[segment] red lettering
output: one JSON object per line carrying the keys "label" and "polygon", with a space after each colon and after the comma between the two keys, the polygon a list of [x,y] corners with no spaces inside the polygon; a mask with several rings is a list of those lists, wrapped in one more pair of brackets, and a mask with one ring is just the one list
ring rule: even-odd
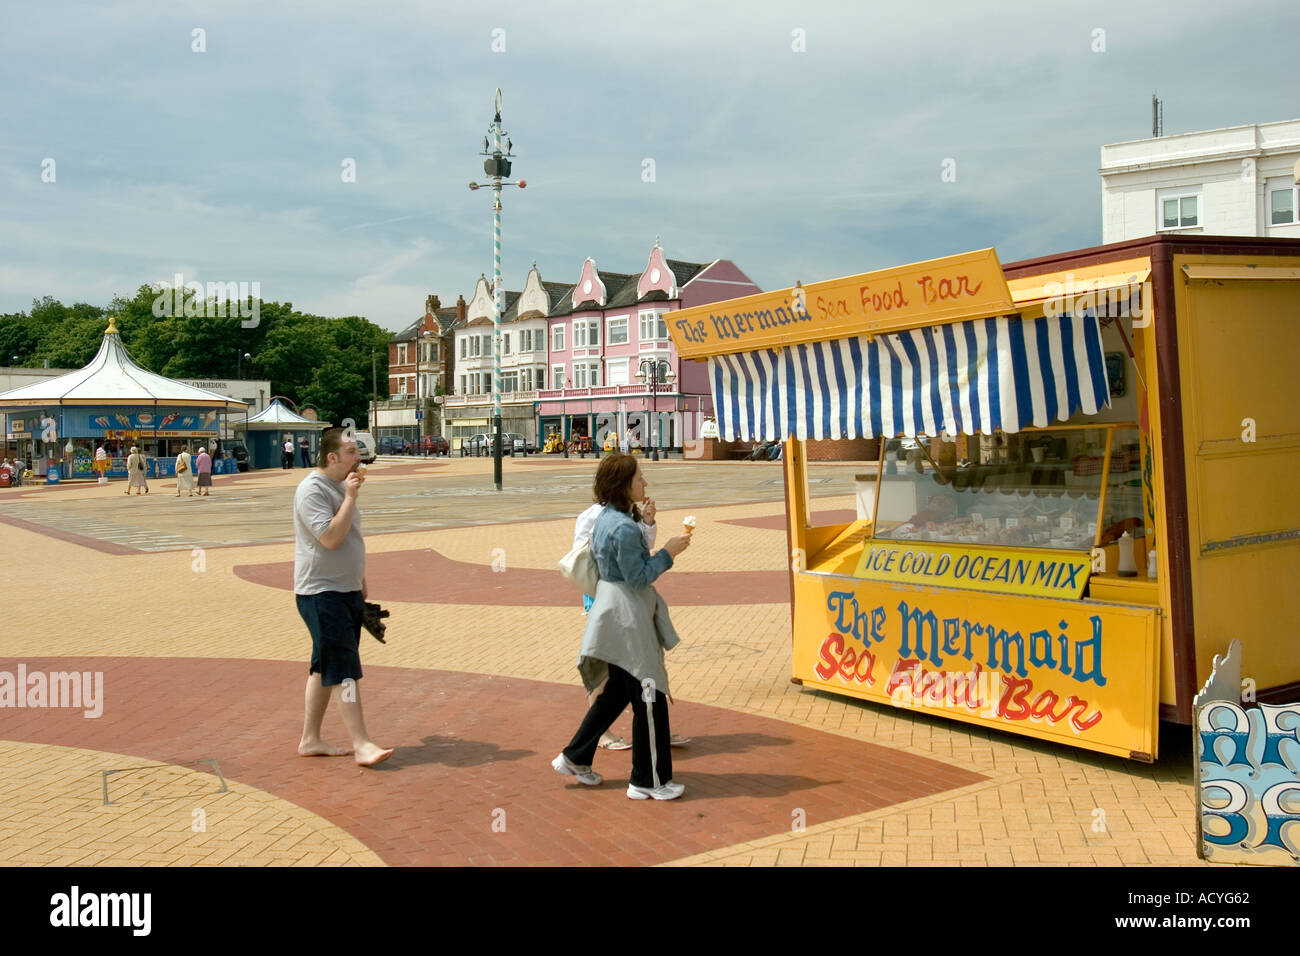
{"label": "red lettering", "polygon": [[968,276],[963,275],[942,278],[936,282],[933,276],[925,275],[915,281],[921,289],[923,300],[928,306],[943,300],[955,299],[963,296],[975,296],[982,287],[982,280],[972,287]]}
{"label": "red lettering", "polygon": [[1031,710],[1032,716],[1036,718],[1047,717],[1054,723],[1062,719],[1053,713],[1052,708],[1058,701],[1058,695],[1047,689],[1034,700]]}
{"label": "red lettering", "polygon": [[[1086,731],[1102,719],[1101,711],[1096,711],[1084,720],[1079,719],[1087,710],[1088,702],[1071,695],[1067,700],[1065,709],[1058,720],[1070,715],[1070,720],[1075,729],[1079,731]],[[1070,714],[1077,707],[1079,714]]]}
{"label": "red lettering", "polygon": [[820,655],[824,663],[819,663],[815,669],[817,674],[823,679],[828,679],[835,674],[838,668],[838,656],[844,649],[844,637],[836,632],[831,632],[826,639],[820,649]]}
{"label": "red lettering", "polygon": [[875,680],[873,673],[876,661],[875,655],[869,650],[865,648],[859,651],[852,647],[846,647],[845,637],[837,632],[831,632],[824,641],[819,650],[820,662],[815,665],[815,673],[825,681],[837,675],[844,680],[874,686]]}
{"label": "red lettering", "polygon": [[[1029,717],[1031,713],[1026,697],[1032,689],[1032,681],[1028,679],[1018,679],[1003,675],[1004,690],[998,705],[998,715],[1013,720],[1023,720]],[[1014,704],[1018,710],[1012,711],[1008,709],[1008,703]]]}
{"label": "red lettering", "polygon": [[888,696],[892,697],[896,689],[905,685],[914,683],[914,672],[920,668],[920,661],[910,659],[897,661],[890,675],[885,692]]}
{"label": "red lettering", "polygon": [[[864,649],[859,656],[859,664],[854,673],[854,679],[858,682],[873,686],[875,682],[873,672],[876,660],[874,653],[869,650]],[[865,672],[860,671],[862,664],[867,664]]]}
{"label": "red lettering", "polygon": [[857,661],[857,656],[853,647],[847,647],[844,652],[839,664],[839,673],[847,680],[852,678],[855,665]]}

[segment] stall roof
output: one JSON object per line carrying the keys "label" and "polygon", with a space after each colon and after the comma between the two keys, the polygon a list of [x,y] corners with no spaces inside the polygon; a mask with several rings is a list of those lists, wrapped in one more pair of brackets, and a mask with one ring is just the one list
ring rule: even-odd
{"label": "stall roof", "polygon": [[58,377],[41,381],[0,394],[0,407],[29,407],[55,405],[152,405],[247,408],[248,404],[236,399],[182,383],[146,370],[137,365],[124,347],[114,323],[111,319],[97,354],[85,367]]}
{"label": "stall roof", "polygon": [[299,415],[283,404],[279,398],[274,398],[265,409],[248,419],[243,426],[253,430],[323,430],[331,427],[329,423],[311,420]]}

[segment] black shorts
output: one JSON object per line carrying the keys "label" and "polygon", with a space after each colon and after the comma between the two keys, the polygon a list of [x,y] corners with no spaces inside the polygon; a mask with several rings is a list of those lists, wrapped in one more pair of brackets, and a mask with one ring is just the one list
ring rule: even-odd
{"label": "black shorts", "polygon": [[364,612],[364,602],[360,591],[346,593],[336,592],[324,592],[312,595],[296,595],[297,607],[312,636],[312,651],[308,674],[320,673],[322,686],[340,685],[345,679],[360,680],[362,676],[358,650]]}

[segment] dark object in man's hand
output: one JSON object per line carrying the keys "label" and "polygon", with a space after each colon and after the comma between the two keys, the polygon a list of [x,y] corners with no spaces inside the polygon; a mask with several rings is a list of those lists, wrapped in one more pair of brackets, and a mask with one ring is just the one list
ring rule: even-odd
{"label": "dark object in man's hand", "polygon": [[363,627],[371,633],[380,643],[386,643],[384,636],[386,629],[383,619],[390,617],[390,612],[376,603],[366,602],[364,606]]}

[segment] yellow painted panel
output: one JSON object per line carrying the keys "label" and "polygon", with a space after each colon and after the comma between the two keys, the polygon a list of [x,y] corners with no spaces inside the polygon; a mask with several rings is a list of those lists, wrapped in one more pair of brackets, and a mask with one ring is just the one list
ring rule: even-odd
{"label": "yellow painted panel", "polygon": [[1013,300],[1017,306],[1061,295],[1070,296],[1087,292],[1114,288],[1125,285],[1139,285],[1149,277],[1151,266],[1148,256],[1013,279],[1007,282]]}
{"label": "yellow painted panel", "polygon": [[1223,654],[1234,637],[1242,642],[1248,673],[1258,689],[1300,681],[1300,657],[1295,636],[1300,616],[1300,539],[1291,536],[1300,528],[1295,489],[1300,469],[1300,372],[1296,367],[1296,345],[1300,340],[1300,280],[1194,279],[1187,274],[1259,263],[1274,271],[1300,267],[1300,257],[1261,257],[1198,255],[1174,258],[1174,291],[1179,323],[1178,337],[1188,498],[1187,527],[1192,550],[1190,568],[1198,684],[1209,676],[1214,654]]}
{"label": "yellow painted panel", "polygon": [[[1239,542],[1240,537],[1300,531],[1300,495],[1297,491],[1300,463],[1300,448],[1269,453],[1265,450],[1250,450],[1231,457],[1200,458],[1199,466],[1200,534],[1192,546],[1211,551]],[[1294,575],[1300,580],[1300,566],[1296,566]]]}
{"label": "yellow painted panel", "polygon": [[1012,312],[1012,299],[994,249],[989,249],[805,285],[799,289],[787,288],[672,312],[664,317],[674,344],[685,359],[923,327]]}
{"label": "yellow painted panel", "polygon": [[[1180,337],[1186,337],[1197,387],[1184,393],[1184,401],[1195,402],[1197,443],[1228,443],[1227,447],[1202,448],[1200,444],[1191,447],[1199,453],[1207,450],[1255,453],[1277,439],[1300,436],[1300,366],[1300,280],[1289,282],[1204,281],[1187,283],[1191,308],[1185,324],[1180,323]],[[1248,429],[1247,419],[1254,423],[1253,437]]]}
{"label": "yellow painted panel", "polygon": [[824,576],[804,572],[795,575],[793,676],[808,685],[855,697],[1115,755],[1149,760],[1156,755],[1157,699],[1157,610],[1045,598],[989,594]]}

